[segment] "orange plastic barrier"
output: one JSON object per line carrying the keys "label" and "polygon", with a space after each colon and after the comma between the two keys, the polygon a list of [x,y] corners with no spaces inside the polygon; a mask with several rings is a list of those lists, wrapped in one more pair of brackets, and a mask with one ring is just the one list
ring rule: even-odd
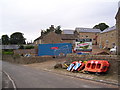
{"label": "orange plastic barrier", "polygon": [[107,62],[109,61],[101,60],[90,60],[86,63],[84,71],[95,72],[105,72],[109,69],[107,68],[111,65]]}

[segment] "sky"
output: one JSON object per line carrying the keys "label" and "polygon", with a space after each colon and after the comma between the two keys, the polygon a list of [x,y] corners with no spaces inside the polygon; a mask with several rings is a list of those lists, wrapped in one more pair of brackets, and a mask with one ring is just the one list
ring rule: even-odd
{"label": "sky", "polygon": [[97,24],[101,23],[105,23],[111,27],[115,25],[116,23],[115,16],[117,12],[118,8],[118,4],[119,0],[0,0],[0,37],[7,34],[10,37],[11,34],[15,32],[20,32],[24,34],[24,36],[28,42],[33,41],[41,35],[41,30],[45,30],[51,26],[52,25],[56,26],[60,25],[62,30],[65,29],[73,29],[73,30],[77,27],[91,28]]}

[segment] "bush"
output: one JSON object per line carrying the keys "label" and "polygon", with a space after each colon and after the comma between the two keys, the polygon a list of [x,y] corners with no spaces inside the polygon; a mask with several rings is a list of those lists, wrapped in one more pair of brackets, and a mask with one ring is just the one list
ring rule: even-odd
{"label": "bush", "polygon": [[34,49],[34,46],[26,46],[23,48],[28,49]]}
{"label": "bush", "polygon": [[7,55],[13,55],[13,51],[3,51],[2,54]]}
{"label": "bush", "polygon": [[34,49],[36,47],[32,46],[29,46],[31,45],[25,46],[22,45],[18,48],[21,49]]}
{"label": "bush", "polygon": [[24,49],[24,46],[22,45],[18,48],[20,49]]}

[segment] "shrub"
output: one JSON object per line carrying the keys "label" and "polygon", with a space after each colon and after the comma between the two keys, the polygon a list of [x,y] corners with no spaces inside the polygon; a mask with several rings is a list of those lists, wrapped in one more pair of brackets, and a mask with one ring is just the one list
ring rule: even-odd
{"label": "shrub", "polygon": [[31,45],[30,47],[30,45],[26,46],[21,45],[19,48],[20,49],[34,49],[34,46]]}
{"label": "shrub", "polygon": [[23,48],[28,49],[34,49],[34,46],[26,46]]}
{"label": "shrub", "polygon": [[7,55],[13,55],[13,51],[3,51],[2,54]]}
{"label": "shrub", "polygon": [[20,49],[24,49],[24,46],[22,45],[18,48]]}

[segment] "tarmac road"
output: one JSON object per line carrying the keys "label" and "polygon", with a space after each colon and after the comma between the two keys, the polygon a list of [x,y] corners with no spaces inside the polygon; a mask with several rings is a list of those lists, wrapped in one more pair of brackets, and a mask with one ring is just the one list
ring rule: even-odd
{"label": "tarmac road", "polygon": [[26,66],[16,64],[12,64],[7,62],[3,62],[2,65],[3,66],[2,69],[4,71],[8,73],[6,74],[9,74],[12,79],[12,81],[13,79],[17,88],[117,88],[117,86],[108,84],[102,83],[86,80],[76,78],[68,76],[61,75],[50,72],[34,69],[34,68]]}

